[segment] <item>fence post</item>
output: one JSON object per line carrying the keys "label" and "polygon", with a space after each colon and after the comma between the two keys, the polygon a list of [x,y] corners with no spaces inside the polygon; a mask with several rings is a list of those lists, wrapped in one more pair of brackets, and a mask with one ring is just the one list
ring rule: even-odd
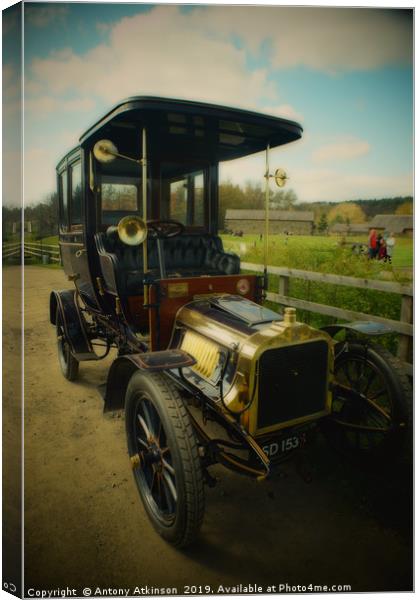
{"label": "fence post", "polygon": [[281,275],[280,277],[279,275],[279,284],[278,291],[279,295],[284,296],[289,296],[289,276],[285,276]]}
{"label": "fence post", "polygon": [[[400,335],[398,344],[397,357],[401,360],[405,362],[412,363],[412,337],[404,335]],[[413,296],[402,295],[401,300],[400,322],[407,322],[412,324],[413,320]]]}

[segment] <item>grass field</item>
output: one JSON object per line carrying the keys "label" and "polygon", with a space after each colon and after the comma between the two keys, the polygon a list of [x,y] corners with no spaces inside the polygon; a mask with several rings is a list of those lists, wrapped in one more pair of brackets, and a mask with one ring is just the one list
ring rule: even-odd
{"label": "grass field", "polygon": [[[413,266],[413,240],[408,238],[397,238],[392,266],[379,261],[368,261],[365,256],[356,256],[352,253],[351,246],[340,246],[340,238],[333,236],[300,236],[271,235],[269,239],[269,257],[268,264],[276,266],[284,266],[301,269],[372,278],[379,278],[384,271],[390,274],[385,278],[390,279],[393,273],[396,279],[404,275],[400,272],[400,268],[408,269]],[[222,235],[225,249],[239,254],[242,260],[248,262],[263,263],[264,244],[257,235],[248,234],[241,238],[230,235]],[[346,241],[351,244],[357,242],[366,243],[366,237],[354,236],[356,237],[348,237]]]}
{"label": "grass field", "polygon": [[[376,260],[369,260],[365,255],[357,256],[352,252],[351,244],[356,242],[366,243],[366,237],[350,237],[346,239],[351,245],[340,246],[340,239],[334,236],[294,236],[274,235],[269,237],[269,253],[268,264],[274,266],[285,266],[291,268],[371,279],[381,279],[403,283],[411,281],[413,262],[413,240],[408,238],[397,238],[392,266]],[[395,294],[295,279],[290,279],[289,296],[318,303],[399,320],[401,301],[401,296]],[[258,235],[245,235],[241,238],[228,235],[222,235],[225,249],[239,254],[243,262],[263,263],[264,244]],[[298,319],[317,327],[337,322],[335,318],[298,310]],[[382,338],[382,343],[395,352],[398,338],[393,335]],[[269,275],[269,291],[278,291],[278,277]]]}

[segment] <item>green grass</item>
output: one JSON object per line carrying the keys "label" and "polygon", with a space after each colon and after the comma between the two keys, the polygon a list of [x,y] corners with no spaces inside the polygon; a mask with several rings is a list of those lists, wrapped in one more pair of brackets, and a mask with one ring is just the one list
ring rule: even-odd
{"label": "green grass", "polygon": [[[369,260],[364,256],[355,256],[349,246],[343,247],[339,244],[340,238],[333,236],[299,236],[271,235],[269,239],[269,265],[293,268],[373,279],[381,278],[400,281],[411,277],[409,272],[401,273],[400,268],[411,268],[413,264],[413,247],[412,240],[408,238],[397,238],[392,266],[376,260]],[[262,264],[264,259],[264,244],[257,235],[248,234],[240,238],[229,235],[222,235],[225,250],[235,252],[241,256],[242,261]],[[365,237],[348,237],[347,242],[366,242]]]}
{"label": "green grass", "polygon": [[[269,237],[269,265],[350,276],[366,279],[384,279],[389,281],[406,282],[411,280],[411,269],[413,265],[413,244],[410,238],[397,238],[392,266],[376,260],[370,260],[365,256],[357,256],[352,253],[351,246],[344,247],[339,244],[340,238],[333,236],[289,236],[286,241],[286,235],[274,235]],[[356,288],[302,280],[293,278],[289,283],[289,296],[318,303],[398,320],[400,312],[401,298],[398,294],[394,294]],[[257,235],[245,235],[241,238],[228,235],[222,235],[225,249],[239,254],[243,262],[263,264],[264,243]],[[305,311],[298,310],[298,319],[317,327],[334,323],[338,319]],[[396,351],[397,337],[392,335],[380,339],[391,351]],[[278,288],[278,276],[269,275],[269,290],[276,292]],[[346,241],[366,243],[366,237],[348,237]],[[277,311],[279,307],[273,303],[272,308]]]}
{"label": "green grass", "polygon": [[41,240],[38,240],[44,244],[49,245],[58,245],[58,236],[56,235],[54,236],[52,236],[46,237]]}

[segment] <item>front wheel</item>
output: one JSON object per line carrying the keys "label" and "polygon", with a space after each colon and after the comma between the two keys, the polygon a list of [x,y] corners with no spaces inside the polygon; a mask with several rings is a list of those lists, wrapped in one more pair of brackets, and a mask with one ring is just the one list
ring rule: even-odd
{"label": "front wheel", "polygon": [[148,516],[158,533],[167,541],[178,547],[185,547],[194,541],[202,523],[204,511],[204,495],[202,471],[194,432],[187,412],[177,389],[162,374],[137,372],[131,378],[127,388],[125,403],[125,416],[128,450],[132,465],[135,481]]}
{"label": "front wheel", "polygon": [[335,381],[331,416],[325,423],[325,432],[335,447],[347,455],[367,462],[400,457],[411,451],[411,387],[397,359],[382,346],[343,342],[337,345],[334,371]]}

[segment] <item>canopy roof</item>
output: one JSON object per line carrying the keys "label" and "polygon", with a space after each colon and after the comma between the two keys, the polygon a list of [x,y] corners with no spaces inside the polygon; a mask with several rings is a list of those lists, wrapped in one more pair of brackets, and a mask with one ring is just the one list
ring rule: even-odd
{"label": "canopy roof", "polygon": [[139,96],[130,98],[121,102],[83,134],[80,139],[81,145],[90,145],[102,138],[116,139],[134,134],[138,140],[140,128],[147,127],[150,152],[158,151],[170,155],[201,158],[209,160],[221,161],[242,157],[265,149],[268,143],[273,148],[299,139],[303,133],[300,125],[292,121],[246,110],[198,102],[152,97]]}

